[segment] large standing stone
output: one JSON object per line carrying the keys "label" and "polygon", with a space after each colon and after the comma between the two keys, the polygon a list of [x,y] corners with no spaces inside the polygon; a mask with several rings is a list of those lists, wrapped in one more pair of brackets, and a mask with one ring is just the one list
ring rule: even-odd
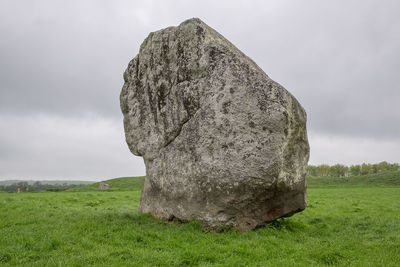
{"label": "large standing stone", "polygon": [[139,54],[130,62],[124,74],[125,83],[120,96],[127,142],[132,153],[144,158],[147,175],[141,197],[140,211],[161,218],[187,220],[199,220],[211,227],[232,226],[241,230],[247,230],[302,210],[306,207],[306,194],[305,175],[309,152],[306,130],[306,113],[296,99],[280,85],[272,80],[251,60],[221,35],[198,19],[190,19],[175,27],[170,27],[150,34],[141,45]]}

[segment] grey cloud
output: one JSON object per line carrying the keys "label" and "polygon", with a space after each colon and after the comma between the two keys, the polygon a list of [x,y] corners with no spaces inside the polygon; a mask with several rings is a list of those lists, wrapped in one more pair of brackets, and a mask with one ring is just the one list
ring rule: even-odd
{"label": "grey cloud", "polygon": [[107,8],[101,5],[86,8],[87,13],[82,11],[77,1],[73,7],[65,2],[48,1],[46,4],[40,5],[20,1],[18,6],[2,8],[1,21],[2,26],[0,34],[4,37],[0,43],[1,62],[0,69],[1,88],[0,103],[0,111],[13,113],[36,112],[51,112],[67,114],[89,111],[94,111],[107,115],[119,115],[118,95],[122,84],[122,74],[130,58],[134,56],[140,43],[135,39],[144,39],[145,33],[132,30],[143,28],[135,20],[134,15],[130,20],[130,24],[122,23],[115,14],[106,12]]}
{"label": "grey cloud", "polygon": [[332,164],[339,163],[349,165],[366,163],[376,163],[384,161],[393,162],[398,162],[398,152],[400,149],[400,142],[391,140],[380,140],[356,137],[347,137],[324,135],[320,135],[311,133],[309,134],[311,151],[310,164]]}
{"label": "grey cloud", "polygon": [[270,14],[262,21],[253,21],[245,25],[250,29],[261,29],[250,31],[243,30],[235,34],[235,42],[261,66],[271,77],[285,86],[299,99],[308,112],[310,130],[322,133],[377,138],[398,138],[400,134],[400,125],[394,122],[400,121],[399,92],[400,77],[397,73],[400,62],[400,32],[400,19],[397,14],[400,4],[393,1],[374,2],[370,1],[359,2],[355,1],[335,1],[330,3],[319,1],[303,2],[295,1],[281,9],[279,15],[269,13],[261,8],[256,10]]}
{"label": "grey cloud", "polygon": [[200,17],[223,34],[258,63],[271,77],[285,86],[302,102],[309,114],[309,129],[319,132],[391,138],[400,136],[400,125],[392,122],[400,120],[400,111],[398,106],[400,77],[397,73],[400,63],[400,37],[398,31],[400,27],[400,19],[397,14],[400,4],[395,1],[336,1],[332,2],[310,1],[305,2],[293,1],[201,1],[147,1],[140,2],[124,1],[66,1],[7,1],[1,11],[1,36],[5,37],[0,44],[1,61],[0,70],[1,87],[0,100],[0,112],[20,113],[42,111],[68,114],[86,111],[94,111],[104,115],[119,116],[118,96],[122,83],[122,74],[128,62],[138,51],[139,45],[149,32],[171,25],[175,25],[189,17]]}
{"label": "grey cloud", "polygon": [[0,115],[0,124],[8,126],[0,132],[0,179],[54,179],[74,179],[97,180],[123,176],[144,175],[144,165],[142,159],[131,154],[124,141],[123,127],[119,120],[112,118],[105,118],[90,114],[79,117],[69,117],[42,114],[29,116]]}

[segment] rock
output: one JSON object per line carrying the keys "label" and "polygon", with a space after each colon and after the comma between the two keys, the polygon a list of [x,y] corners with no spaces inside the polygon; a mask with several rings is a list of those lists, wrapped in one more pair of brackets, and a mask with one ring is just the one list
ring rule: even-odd
{"label": "rock", "polygon": [[103,182],[100,182],[98,189],[99,190],[108,190],[109,189],[109,185]]}
{"label": "rock", "polygon": [[125,82],[120,97],[127,143],[132,153],[144,158],[147,175],[141,197],[140,212],[149,213],[158,218],[175,219],[184,221],[199,220],[211,228],[232,227],[242,230],[252,229],[283,216],[289,216],[306,208],[306,190],[305,177],[309,151],[306,129],[306,113],[297,100],[280,85],[272,80],[249,58],[222,36],[199,19],[190,19],[175,27],[170,27],[150,34],[141,45],[139,54],[130,62],[124,74]]}

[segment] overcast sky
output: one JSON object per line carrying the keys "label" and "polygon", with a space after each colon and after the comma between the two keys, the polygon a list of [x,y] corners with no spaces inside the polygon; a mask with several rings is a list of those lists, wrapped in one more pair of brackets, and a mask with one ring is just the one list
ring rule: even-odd
{"label": "overcast sky", "polygon": [[379,161],[400,162],[400,1],[348,1],[295,0],[291,1],[197,1],[88,1],[56,0],[42,1],[0,0],[0,179],[71,179],[98,180],[122,176],[145,175],[145,170],[142,158],[133,156],[125,143],[122,118],[119,106],[119,95],[123,82],[122,74],[130,60],[137,54],[141,43],[151,31],[178,24],[189,18],[198,17],[222,34],[252,59],[273,79],[281,84],[297,98],[308,113],[308,130],[311,149],[310,163],[351,164],[366,162],[374,163]]}

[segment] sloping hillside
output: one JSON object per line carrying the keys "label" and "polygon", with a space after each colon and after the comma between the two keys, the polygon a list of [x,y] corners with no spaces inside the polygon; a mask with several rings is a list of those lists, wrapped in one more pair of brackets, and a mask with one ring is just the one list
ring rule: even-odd
{"label": "sloping hillside", "polygon": [[[116,178],[104,181],[103,182],[109,185],[109,189],[106,191],[124,191],[141,190],[143,186],[145,176],[141,176],[137,177],[124,177]],[[80,187],[67,190],[68,191],[78,192],[85,191],[97,191],[99,186],[100,182],[99,182],[87,185],[85,185]]]}

